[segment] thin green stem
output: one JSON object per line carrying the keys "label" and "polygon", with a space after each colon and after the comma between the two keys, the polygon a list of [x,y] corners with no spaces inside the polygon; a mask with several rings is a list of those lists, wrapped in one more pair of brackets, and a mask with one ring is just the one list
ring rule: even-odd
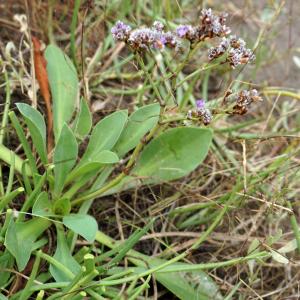
{"label": "thin green stem", "polygon": [[[292,229],[293,230],[297,245],[299,255],[300,253],[300,234],[299,225],[295,216],[295,214],[292,214],[290,217],[290,221]],[[292,205],[291,204],[288,200],[287,202],[287,206],[291,209],[292,209]]]}
{"label": "thin green stem", "polygon": [[217,64],[207,64],[201,68],[200,68],[195,71],[191,73],[178,83],[177,82],[176,88],[177,88],[183,84],[185,82],[189,80],[195,76],[196,76],[202,72],[209,69],[213,68],[221,64],[219,63],[215,63]]}
{"label": "thin green stem", "polygon": [[[6,85],[6,96],[4,108],[1,125],[0,130],[0,145],[2,145],[4,140],[5,131],[8,121],[8,114],[11,100],[10,91],[10,82],[6,70],[4,70],[4,76]],[[0,164],[0,196],[3,195],[4,195],[4,189],[2,171],[2,167]]]}
{"label": "thin green stem", "polygon": [[[66,268],[64,264],[61,263],[52,257],[45,253],[42,252],[39,254],[41,258],[45,260],[54,266],[65,274],[68,278],[72,280],[74,278],[74,274],[68,269]],[[69,282],[68,283],[69,285]]]}
{"label": "thin green stem", "polygon": [[30,291],[33,292],[41,290],[55,289],[59,288],[63,288],[69,285],[69,282],[50,282],[52,283],[38,284],[31,286]]}
{"label": "thin green stem", "polygon": [[24,219],[25,216],[24,212],[25,214],[29,209],[33,205],[34,201],[40,192],[46,180],[47,175],[46,171],[43,176],[40,178],[35,187],[33,191],[28,198],[27,197],[21,209],[22,214],[19,214],[18,219],[18,221],[20,221]]}
{"label": "thin green stem", "polygon": [[9,193],[2,197],[0,197],[0,212],[14,199],[21,193],[24,192],[24,188],[22,187],[20,187],[15,190]]}
{"label": "thin green stem", "polygon": [[11,220],[13,216],[13,212],[12,209],[7,209],[5,217],[5,220],[0,232],[0,236],[4,236],[5,233]]}
{"label": "thin green stem", "polygon": [[30,288],[32,285],[37,275],[40,263],[41,257],[40,258],[41,250],[38,250],[36,254],[36,258],[34,264],[32,268],[32,271],[28,281],[27,281],[26,285],[21,294],[19,299],[22,300],[28,299],[29,298],[31,293]]}
{"label": "thin green stem", "polygon": [[173,90],[176,89],[177,85],[176,84],[177,80],[176,80],[178,75],[190,60],[201,45],[201,43],[199,43],[194,46],[196,47],[191,48],[191,46],[184,60],[179,64],[175,70],[172,75],[172,88]]}
{"label": "thin green stem", "polygon": [[[15,166],[15,170],[19,173],[22,174],[22,166],[24,162],[21,158],[12,151],[1,144],[0,145],[0,159],[9,165],[11,164],[11,155],[15,156],[14,157]],[[29,167],[27,166],[26,165],[25,170],[26,174],[31,177],[32,175],[32,173]]]}
{"label": "thin green stem", "polygon": [[76,68],[78,68],[77,60],[76,58],[76,54],[75,35],[77,23],[79,10],[80,6],[80,0],[75,0],[74,5],[73,13],[72,18],[70,32],[71,30],[71,35],[70,39],[71,43],[70,47],[71,55],[73,62]]}
{"label": "thin green stem", "polygon": [[102,280],[99,282],[96,285],[105,286],[117,285],[136,280],[152,274],[156,272],[160,273],[183,272],[194,271],[215,269],[225,267],[232,266],[249,260],[258,259],[263,259],[267,258],[272,255],[266,251],[264,251],[253,254],[244,257],[240,257],[225,261],[219,262],[198,264],[184,265],[167,266],[173,263],[173,261],[169,264],[169,261],[159,266],[155,267],[143,272],[138,275],[132,275],[127,277],[114,280]]}
{"label": "thin green stem", "polygon": [[12,152],[11,151],[11,156],[10,169],[8,181],[6,188],[5,195],[9,194],[11,191],[13,184],[14,175],[15,167],[15,154],[14,156]]}
{"label": "thin green stem", "polygon": [[164,104],[164,102],[156,85],[148,71],[144,63],[142,58],[141,57],[137,52],[135,56],[145,75],[146,75],[147,79],[150,83],[154,91],[161,106],[165,105]]}
{"label": "thin green stem", "polygon": [[285,90],[275,89],[267,88],[269,89],[266,89],[262,90],[262,93],[266,95],[278,95],[290,97],[295,99],[300,100],[300,94]]}
{"label": "thin green stem", "polygon": [[[149,288],[149,284],[148,284],[151,278],[151,275],[149,275],[146,279],[144,283],[138,287],[136,289],[132,295],[132,296],[129,297],[128,300],[132,300],[137,299],[138,296],[147,288]],[[130,292],[129,288],[128,290],[128,294]]]}
{"label": "thin green stem", "polygon": [[11,102],[10,89],[10,83],[7,72],[5,70],[4,72],[4,76],[6,84],[6,96],[4,108],[1,125],[0,132],[0,144],[3,144],[4,137],[5,133],[5,131],[8,121],[8,117],[9,107]]}
{"label": "thin green stem", "polygon": [[48,14],[48,37],[51,44],[54,44],[55,42],[55,40],[53,32],[53,13],[54,1],[56,0],[51,0],[49,1]]}

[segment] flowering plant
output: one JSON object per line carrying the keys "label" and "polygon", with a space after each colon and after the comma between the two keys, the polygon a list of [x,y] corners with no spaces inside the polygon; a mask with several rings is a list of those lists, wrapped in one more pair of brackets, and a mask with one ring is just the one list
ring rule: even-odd
{"label": "flowering plant", "polygon": [[[166,31],[162,22],[156,20],[151,27],[133,28],[119,20],[111,29],[114,40],[125,43],[131,50],[154,95],[154,100],[138,107],[130,114],[125,110],[119,110],[103,118],[92,129],[92,116],[88,102],[83,98],[79,101],[79,82],[76,69],[71,60],[56,46],[48,45],[45,52],[48,78],[52,96],[53,126],[48,126],[48,138],[45,118],[37,109],[25,103],[18,103],[17,108],[30,136],[29,141],[18,118],[12,110],[8,115],[23,148],[25,160],[1,144],[0,157],[10,168],[8,188],[0,201],[1,211],[22,196],[24,200],[19,211],[6,210],[4,224],[1,229],[0,236],[5,248],[3,253],[8,259],[0,262],[7,270],[17,263],[18,271],[23,272],[31,263],[30,259],[35,256],[31,279],[23,290],[15,295],[27,300],[36,290],[42,289],[40,285],[32,285],[42,260],[48,261],[49,266],[39,278],[45,288],[51,285],[61,288],[49,298],[53,299],[70,294],[80,295],[84,286],[91,295],[96,292],[87,285],[92,281],[98,293],[105,293],[105,285],[113,285],[119,282],[110,271],[116,272],[116,266],[153,224],[152,220],[143,230],[137,230],[129,240],[122,244],[116,244],[99,232],[96,220],[87,214],[92,202],[115,193],[144,185],[159,184],[186,176],[201,164],[208,154],[213,137],[213,128],[204,127],[213,124],[213,116],[222,113],[242,115],[248,111],[252,103],[261,100],[256,90],[227,93],[224,98],[214,102],[201,99],[194,101],[194,108],[186,109],[181,98],[176,95],[178,89],[190,78],[209,68],[211,61],[225,58],[222,64],[227,63],[233,68],[253,62],[255,56],[242,39],[230,35],[230,30],[226,23],[226,14],[214,15],[211,9],[203,9],[197,26],[179,25],[173,30]],[[158,81],[154,82],[151,72],[145,63],[148,53],[169,50],[182,54],[186,43],[190,43],[187,57]],[[127,294],[134,295],[134,287],[138,279],[158,271],[167,262],[132,252],[135,257],[131,262],[141,268],[143,272],[133,268],[133,276],[126,273],[120,282],[135,282]],[[179,75],[201,44],[213,39],[221,39],[220,45],[208,49],[208,65],[178,80]],[[91,244],[96,240],[116,249],[94,258],[92,248],[77,247],[78,235]],[[41,235],[54,224],[58,240],[52,258],[44,247],[49,241]],[[169,275],[157,273],[157,280],[177,295],[182,293],[173,288]],[[0,280],[1,287],[8,284],[11,274],[6,270]],[[14,176],[21,177],[22,186],[11,191]],[[54,141],[53,149],[46,146],[52,133]],[[203,240],[199,239],[190,250],[196,249]],[[78,149],[88,141],[82,155]],[[165,85],[169,93],[162,94],[161,87]],[[175,262],[189,254],[188,250],[180,258],[176,257]],[[187,282],[187,291],[194,288]],[[77,254],[72,256],[75,246]],[[184,271],[185,263],[179,269]],[[148,267],[152,268],[152,272],[146,271]]]}

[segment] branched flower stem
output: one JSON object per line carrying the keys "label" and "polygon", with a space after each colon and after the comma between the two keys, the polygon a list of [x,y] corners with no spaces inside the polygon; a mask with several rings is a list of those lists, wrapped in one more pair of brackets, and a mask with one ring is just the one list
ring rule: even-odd
{"label": "branched flower stem", "polygon": [[137,52],[135,55],[135,56],[144,73],[145,74],[147,79],[151,85],[154,91],[161,106],[163,106],[165,105],[164,101],[161,96],[156,84],[154,82],[146,67],[142,58],[141,57]]}

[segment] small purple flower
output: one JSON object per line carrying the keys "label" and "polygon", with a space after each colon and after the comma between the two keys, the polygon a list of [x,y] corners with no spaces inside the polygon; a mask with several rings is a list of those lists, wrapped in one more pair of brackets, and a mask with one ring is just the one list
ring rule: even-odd
{"label": "small purple flower", "polygon": [[236,103],[233,108],[233,113],[236,114],[242,115],[246,113],[249,109],[252,103],[255,102],[262,101],[262,99],[259,95],[258,91],[255,89],[251,89],[253,90],[241,90],[236,96]]}
{"label": "small purple flower", "polygon": [[202,9],[201,13],[203,18],[210,18],[212,15],[212,9],[210,8],[206,9]]}
{"label": "small purple flower", "polygon": [[177,48],[179,44],[179,42],[176,36],[173,32],[167,31],[169,32],[164,33],[163,38],[164,36],[165,41],[165,45],[166,45],[171,48]]}
{"label": "small purple flower", "polygon": [[243,45],[239,48],[231,48],[228,55],[228,60],[230,64],[233,69],[239,65],[242,64],[246,64],[249,62],[251,62],[255,59],[255,55],[254,55],[252,50],[244,48],[244,45]]}
{"label": "small purple flower", "polygon": [[176,29],[176,33],[178,37],[183,38],[190,32],[191,32],[192,28],[192,26],[188,25],[179,25]]}
{"label": "small purple flower", "polygon": [[162,50],[164,49],[167,42],[167,41],[164,35],[163,35],[156,40],[155,41],[153,44],[153,47],[156,49]]}
{"label": "small purple flower", "polygon": [[163,31],[164,27],[164,25],[159,21],[155,21],[153,24],[153,28],[158,31],[161,32]]}
{"label": "small purple flower", "polygon": [[193,118],[197,119],[201,122],[206,126],[206,125],[210,124],[213,118],[211,111],[207,108],[205,106],[205,102],[203,99],[200,99],[196,100],[196,108],[192,110],[188,111],[187,116],[188,119],[193,119]]}
{"label": "small purple flower", "polygon": [[196,106],[199,110],[200,109],[205,107],[205,103],[204,99],[200,99],[196,100]]}
{"label": "small purple flower", "polygon": [[209,38],[220,37],[225,36],[230,33],[230,28],[225,25],[227,15],[228,14],[224,13],[217,15],[213,14],[212,10],[210,9],[203,9],[201,12],[201,25],[200,30],[201,34],[200,36],[200,40],[204,40],[205,38]]}
{"label": "small purple flower", "polygon": [[210,48],[208,52],[208,56],[209,60],[212,60],[217,58],[225,53],[229,47],[229,40],[224,37],[223,37],[220,44],[216,47],[214,47]]}
{"label": "small purple flower", "polygon": [[165,36],[163,34],[160,39],[160,41],[164,46],[167,42],[167,40]]}
{"label": "small purple flower", "polygon": [[111,32],[114,39],[114,40],[119,41],[125,41],[127,40],[129,36],[131,31],[131,27],[130,26],[125,24],[121,21],[117,21],[115,25],[115,26],[112,27]]}

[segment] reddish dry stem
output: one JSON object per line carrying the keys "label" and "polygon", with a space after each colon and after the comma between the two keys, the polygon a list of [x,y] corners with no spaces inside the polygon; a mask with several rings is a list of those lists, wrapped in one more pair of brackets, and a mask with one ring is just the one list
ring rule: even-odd
{"label": "reddish dry stem", "polygon": [[35,75],[40,87],[41,93],[46,105],[47,115],[47,136],[48,142],[47,146],[48,150],[48,153],[50,153],[53,147],[52,128],[53,130],[53,117],[51,105],[51,98],[47,73],[46,68],[47,63],[45,59],[41,50],[41,43],[36,37],[32,36],[32,40],[34,52],[34,59]]}

